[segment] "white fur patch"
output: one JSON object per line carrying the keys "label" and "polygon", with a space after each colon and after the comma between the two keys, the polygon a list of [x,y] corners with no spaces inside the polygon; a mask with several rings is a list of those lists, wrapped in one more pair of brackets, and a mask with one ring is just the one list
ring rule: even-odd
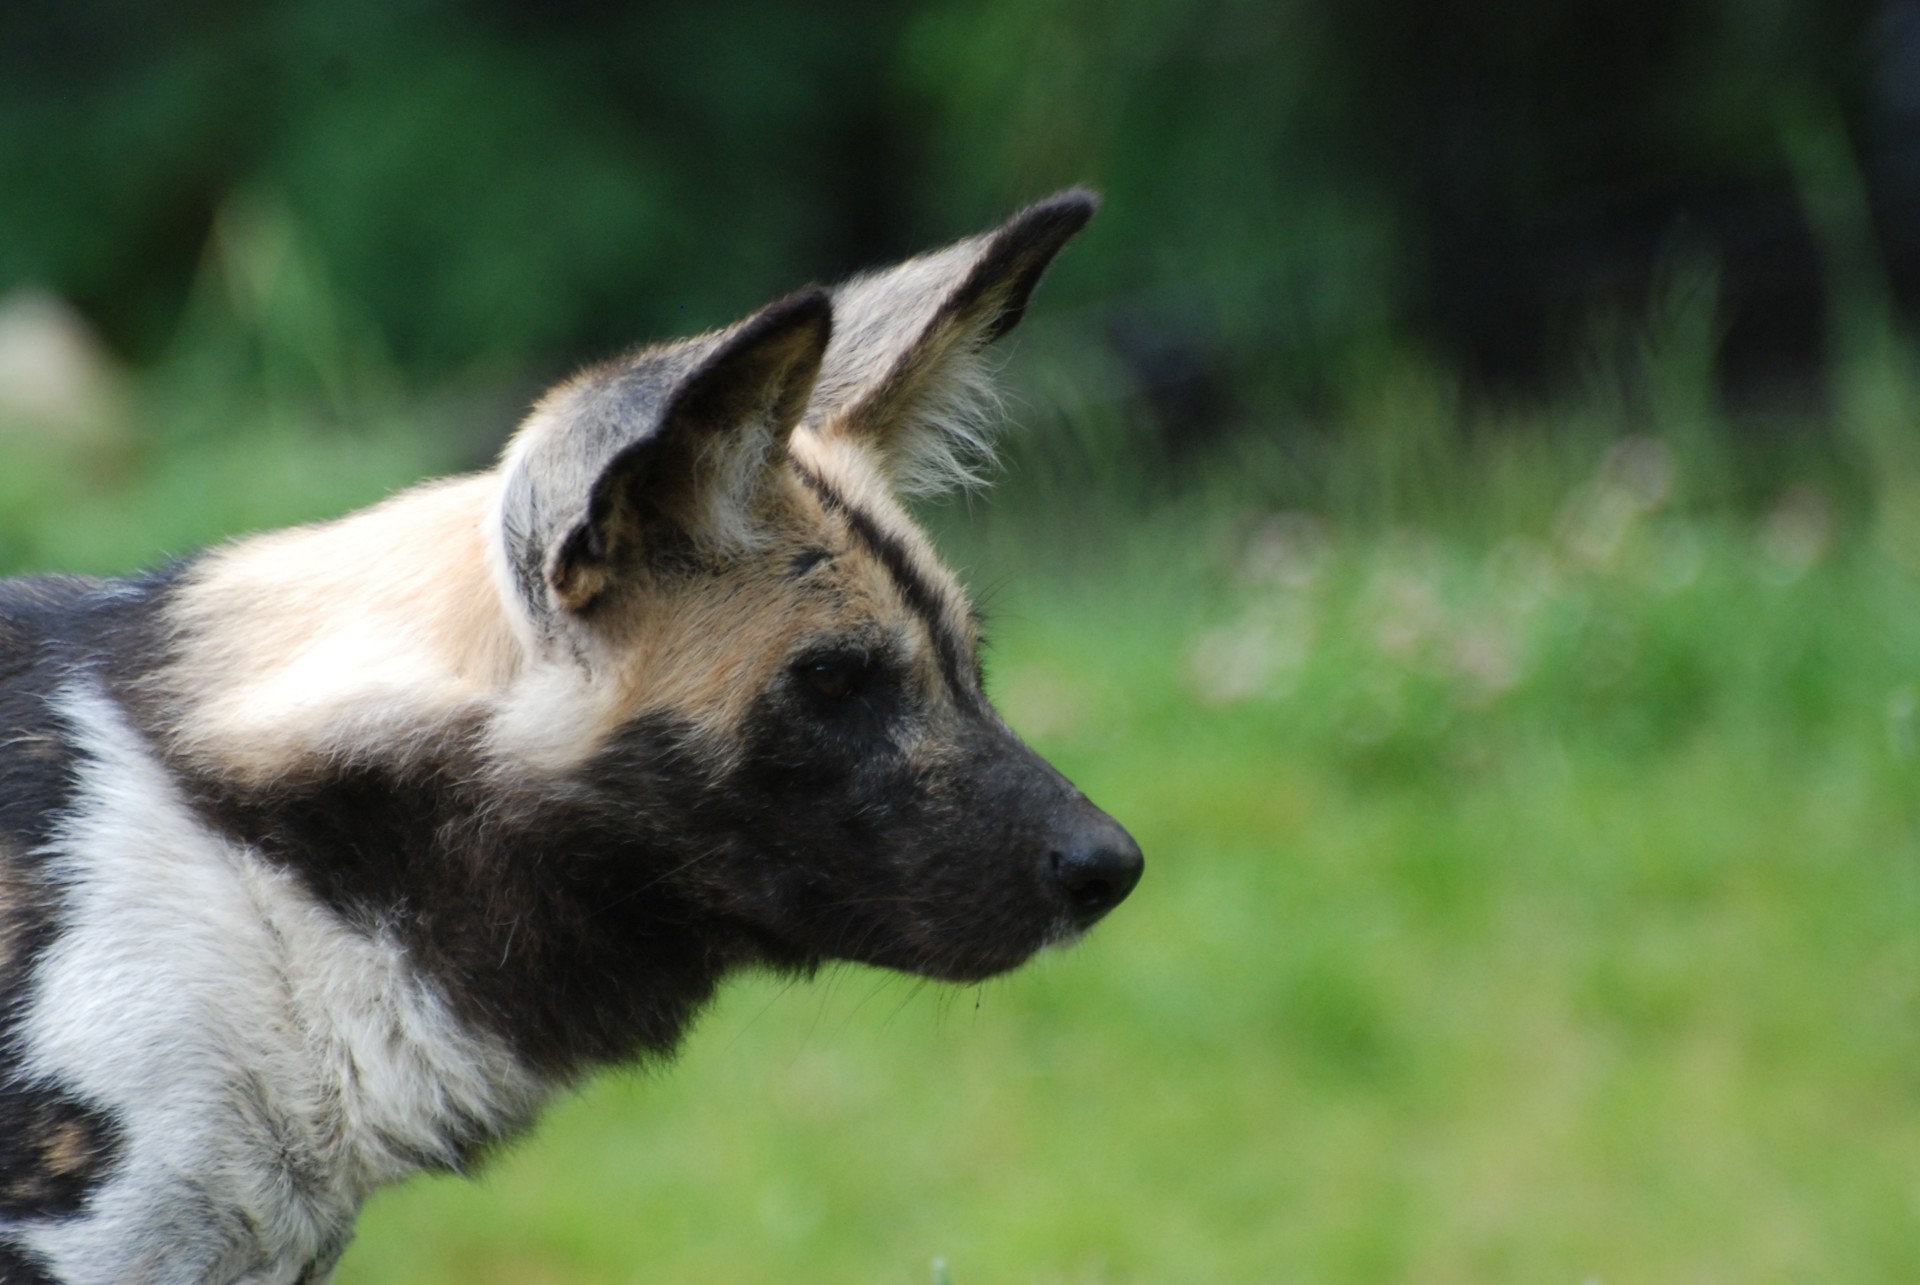
{"label": "white fur patch", "polygon": [[616,723],[619,711],[605,682],[597,682],[586,666],[563,659],[549,659],[528,665],[513,685],[495,705],[487,725],[484,745],[490,759],[505,769],[557,775],[582,764],[600,748]]}
{"label": "white fur patch", "polygon": [[389,935],[356,930],[257,855],[206,830],[117,708],[95,690],[69,690],[62,702],[85,751],[75,812],[47,851],[49,870],[66,888],[61,932],[39,963],[20,1025],[26,1077],[44,1076],[116,1118],[123,1128],[118,1165],[81,1215],[12,1231],[71,1281],[291,1282],[314,1260],[330,1262],[346,1244],[358,1206],[373,1189],[429,1163],[452,1163],[456,1141],[476,1122],[494,1134],[513,1132],[531,1119],[544,1088],[503,1046],[462,1026]]}

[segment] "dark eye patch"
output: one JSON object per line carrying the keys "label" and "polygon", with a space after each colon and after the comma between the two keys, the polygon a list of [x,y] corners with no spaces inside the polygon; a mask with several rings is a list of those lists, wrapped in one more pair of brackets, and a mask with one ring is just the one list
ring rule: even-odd
{"label": "dark eye patch", "polygon": [[830,707],[851,702],[856,698],[873,694],[883,685],[887,672],[886,658],[882,652],[869,646],[844,644],[814,649],[802,654],[790,667],[792,675],[803,692]]}
{"label": "dark eye patch", "polygon": [[798,674],[814,693],[832,702],[842,702],[862,692],[870,685],[874,669],[872,661],[863,655],[840,654],[807,661],[797,667]]}

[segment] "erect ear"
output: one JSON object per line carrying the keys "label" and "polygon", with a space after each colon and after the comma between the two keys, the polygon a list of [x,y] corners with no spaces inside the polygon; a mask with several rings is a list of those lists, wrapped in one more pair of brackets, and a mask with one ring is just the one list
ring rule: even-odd
{"label": "erect ear", "polygon": [[[506,501],[508,541],[529,540],[542,559],[540,578],[558,606],[574,613],[589,609],[653,538],[674,531],[712,548],[737,548],[753,540],[754,503],[807,404],[832,332],[833,309],[827,292],[813,287],[783,299],[715,338],[657,352],[590,378],[560,397],[545,435],[521,457]],[[530,519],[516,524],[514,506],[519,497]],[[531,598],[531,575],[521,573],[522,593]]]}
{"label": "erect ear", "polygon": [[1069,189],[1030,206],[994,230],[889,268],[850,280],[834,289],[835,330],[808,414],[808,422],[824,436],[850,439],[875,454],[895,490],[928,494],[951,485],[978,483],[980,467],[990,460],[994,397],[982,350],[1018,325],[1037,283],[1056,254],[1093,217],[1099,198],[1085,189]]}

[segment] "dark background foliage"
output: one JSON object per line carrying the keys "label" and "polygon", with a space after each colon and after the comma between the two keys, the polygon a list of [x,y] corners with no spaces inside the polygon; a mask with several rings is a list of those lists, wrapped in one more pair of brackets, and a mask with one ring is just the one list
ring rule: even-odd
{"label": "dark background foliage", "polygon": [[1807,218],[1807,186],[1836,170],[1856,188],[1880,235],[1878,272],[1909,300],[1920,290],[1915,188],[1920,182],[1920,6],[1905,0],[1617,0],[1546,4],[1182,0],[1129,6],[1086,0],[828,4],[459,0],[134,4],[90,0],[15,0],[0,12],[0,285],[36,283],[73,299],[125,356],[152,363],[169,351],[221,210],[238,197],[277,201],[331,285],[408,375],[431,381],[481,371],[544,374],[587,353],[729,319],[772,293],[931,244],[1072,181],[1103,188],[1109,211],[1062,271],[1062,295],[1182,434],[1202,434],[1277,398],[1311,404],[1386,349],[1424,351],[1476,389],[1534,391],[1563,385],[1594,354],[1597,318],[1640,315],[1675,261],[1709,264],[1719,292],[1720,366],[1729,391],[1818,395],[1825,348],[1823,246]]}

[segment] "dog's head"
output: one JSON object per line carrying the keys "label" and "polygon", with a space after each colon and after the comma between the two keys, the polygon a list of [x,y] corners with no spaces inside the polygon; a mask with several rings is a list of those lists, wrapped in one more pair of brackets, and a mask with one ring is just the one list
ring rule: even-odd
{"label": "dog's head", "polygon": [[663,880],[779,960],[853,959],[951,979],[988,977],[1085,928],[1129,894],[1143,866],[1134,840],[1009,730],[983,692],[976,613],[902,506],[902,497],[972,481],[986,458],[991,405],[983,352],[1018,322],[1045,267],[1095,210],[1091,195],[1071,191],[1031,207],[993,231],[835,288],[800,291],[721,333],[645,351],[587,371],[547,395],[507,450],[498,516],[498,579],[546,679],[526,682],[491,732],[503,754],[550,767],[606,824],[670,835],[680,859]]}

